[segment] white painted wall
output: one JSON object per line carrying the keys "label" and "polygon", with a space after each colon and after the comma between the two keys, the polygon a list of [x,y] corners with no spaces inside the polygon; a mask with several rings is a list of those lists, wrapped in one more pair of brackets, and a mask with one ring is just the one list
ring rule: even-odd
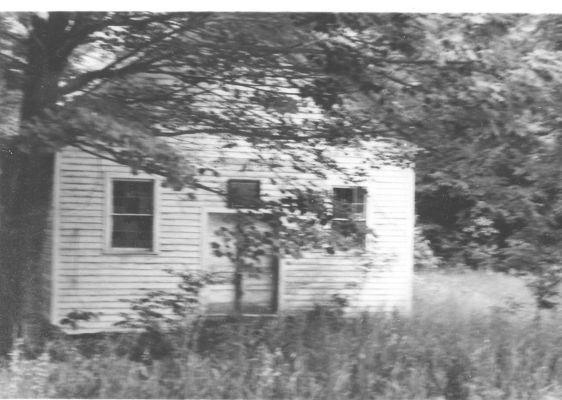
{"label": "white painted wall", "polygon": [[[222,198],[213,193],[198,191],[194,201],[184,193],[161,187],[157,191],[158,202],[156,251],[139,254],[121,254],[110,251],[106,245],[108,181],[112,176],[162,179],[148,174],[132,175],[128,168],[69,147],[58,153],[55,194],[53,265],[51,321],[56,324],[67,313],[73,310],[100,312],[99,319],[84,324],[80,332],[115,329],[112,324],[122,319],[120,314],[129,310],[126,301],[140,296],[144,290],[175,288],[175,280],[164,269],[180,271],[199,270],[202,264],[204,238],[203,213],[211,209],[228,211]],[[369,254],[360,257],[349,255],[330,256],[310,253],[301,259],[283,259],[280,268],[280,308],[282,312],[311,308],[317,303],[328,302],[334,294],[349,294],[352,310],[410,309],[413,266],[414,178],[412,169],[382,164],[373,151],[359,155],[353,150],[339,158],[340,164],[350,168],[361,167],[369,173],[360,184],[368,189],[367,222],[378,237],[369,246]],[[324,179],[285,167],[272,171],[254,164],[243,166],[248,159],[257,155],[250,145],[222,150],[214,139],[202,137],[176,142],[195,163],[215,163],[221,176],[204,176],[201,181],[210,186],[222,187],[229,178],[261,179],[262,193],[273,198],[279,195],[281,181],[328,187],[346,182],[344,178],[333,173]],[[260,156],[271,157],[259,151]]]}

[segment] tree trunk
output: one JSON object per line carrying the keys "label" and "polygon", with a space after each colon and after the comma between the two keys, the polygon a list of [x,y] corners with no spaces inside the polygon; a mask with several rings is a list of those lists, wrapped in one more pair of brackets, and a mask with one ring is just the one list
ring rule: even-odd
{"label": "tree trunk", "polygon": [[234,287],[235,291],[234,308],[234,315],[239,317],[242,313],[242,304],[243,290],[242,286],[243,278],[243,273],[237,270],[234,275]]}
{"label": "tree trunk", "polygon": [[10,350],[14,337],[24,337],[32,346],[41,342],[41,327],[43,323],[41,315],[42,269],[49,260],[42,260],[42,250],[46,244],[50,212],[54,164],[54,151],[44,144],[34,128],[43,116],[45,110],[54,107],[59,97],[58,83],[67,60],[56,49],[61,46],[60,32],[64,31],[65,21],[62,14],[45,20],[35,16],[32,21],[33,30],[27,43],[27,66],[21,107],[19,136],[13,138],[12,146],[1,153],[0,168],[0,317],[0,355],[5,354]]}
{"label": "tree trunk", "polygon": [[10,348],[14,337],[23,337],[33,347],[40,344],[43,319],[41,309],[42,303],[42,268],[48,260],[42,260],[42,250],[45,244],[51,200],[53,164],[53,154],[17,154],[3,159],[2,184],[3,191],[2,228],[0,234],[0,271],[2,284],[0,317],[1,321],[0,342],[0,353],[5,354]]}

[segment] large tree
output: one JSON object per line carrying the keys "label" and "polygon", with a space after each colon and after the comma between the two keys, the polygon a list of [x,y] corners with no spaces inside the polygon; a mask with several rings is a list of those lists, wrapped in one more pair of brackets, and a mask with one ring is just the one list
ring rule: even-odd
{"label": "large tree", "polygon": [[323,140],[341,141],[357,135],[376,135],[378,131],[369,128],[369,121],[355,118],[337,105],[342,92],[326,85],[349,74],[338,59],[333,59],[330,49],[339,39],[330,32],[370,29],[378,30],[382,40],[376,47],[387,47],[389,57],[402,53],[392,16],[374,18],[369,24],[359,16],[343,16],[334,20],[332,15],[195,13],[86,13],[55,12],[43,13],[3,14],[0,32],[3,84],[20,99],[19,126],[4,130],[2,138],[2,191],[0,215],[0,320],[0,353],[8,349],[15,329],[32,330],[18,333],[36,337],[36,326],[22,323],[27,320],[36,321],[41,264],[40,250],[45,243],[49,219],[54,153],[63,146],[72,145],[91,153],[150,172],[165,175],[172,187],[208,189],[198,181],[198,174],[208,169],[196,160],[186,160],[163,138],[200,133],[230,135],[251,141],[253,145],[275,147],[302,142],[314,151],[314,143]]}

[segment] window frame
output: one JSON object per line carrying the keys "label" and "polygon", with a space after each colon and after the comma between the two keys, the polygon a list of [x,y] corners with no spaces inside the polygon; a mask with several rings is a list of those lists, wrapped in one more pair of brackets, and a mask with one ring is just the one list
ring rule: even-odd
{"label": "window frame", "polygon": [[[159,191],[161,179],[148,174],[139,173],[138,175],[107,173],[105,179],[105,213],[104,230],[105,240],[104,253],[109,254],[120,254],[143,255],[158,254],[159,250],[158,246],[159,240]],[[113,205],[114,183],[116,181],[152,182],[152,244],[151,248],[129,247],[113,247],[112,242],[114,219]]]}
{"label": "window frame", "polygon": [[[233,178],[235,179],[228,179],[226,183],[226,203],[228,209],[237,210],[256,210],[260,208],[259,206],[261,201],[261,180],[257,179],[239,179]],[[235,183],[257,183],[257,201],[256,206],[252,207],[242,206],[236,206],[233,202],[230,197],[230,186]]]}
{"label": "window frame", "polygon": [[[367,221],[367,216],[368,192],[366,187],[362,186],[332,186],[332,202],[335,203],[335,189],[351,189],[352,191],[353,200],[355,200],[357,194],[359,190],[363,190],[363,202],[361,203],[356,201],[352,201],[351,204],[362,204],[363,206],[362,218],[354,218],[351,220]],[[333,220],[337,220],[348,221],[351,219],[349,218],[338,218],[334,217]]]}
{"label": "window frame", "polygon": [[[356,221],[364,223],[364,224],[367,229],[369,228],[368,217],[368,192],[367,187],[358,185],[336,185],[331,187],[332,191],[332,207],[336,206],[335,205],[335,189],[352,189],[352,205],[357,204],[362,204],[363,208],[362,217],[360,218],[354,217],[350,218],[332,217],[331,229],[334,230],[333,223],[335,221]],[[368,234],[366,233],[363,239],[362,243],[361,248],[365,250],[367,248]],[[357,197],[359,190],[363,190],[363,201],[362,203],[355,201]],[[352,213],[353,216],[357,215],[356,213]]]}

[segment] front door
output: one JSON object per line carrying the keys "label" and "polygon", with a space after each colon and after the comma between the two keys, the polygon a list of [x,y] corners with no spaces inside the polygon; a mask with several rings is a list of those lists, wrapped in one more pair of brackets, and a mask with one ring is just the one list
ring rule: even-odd
{"label": "front door", "polygon": [[[266,244],[258,245],[269,230],[267,225],[257,219],[235,213],[223,213],[213,212],[207,214],[206,235],[207,240],[204,244],[206,271],[211,272],[214,283],[210,284],[206,291],[207,312],[212,313],[228,314],[236,311],[235,304],[239,304],[240,312],[246,314],[257,314],[272,313],[276,311],[277,295],[277,257],[271,253],[270,247]],[[238,301],[236,287],[236,266],[238,262],[240,274]],[[256,254],[256,249],[261,249],[264,254],[260,251]]]}

